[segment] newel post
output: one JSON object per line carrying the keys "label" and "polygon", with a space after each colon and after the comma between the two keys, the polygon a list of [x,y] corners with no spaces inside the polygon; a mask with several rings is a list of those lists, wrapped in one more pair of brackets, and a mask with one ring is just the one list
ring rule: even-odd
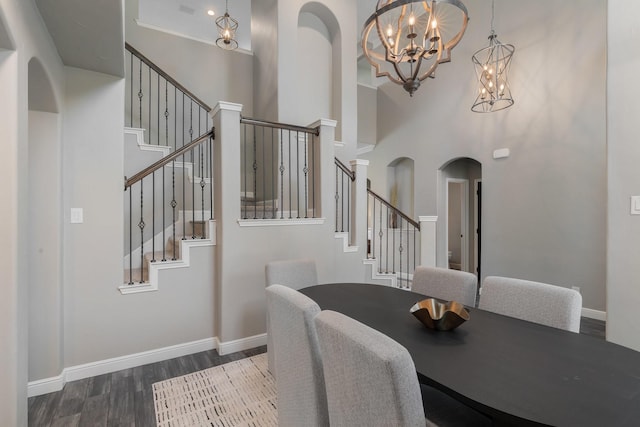
{"label": "newel post", "polygon": [[420,265],[427,267],[436,267],[436,232],[437,216],[419,216],[420,228],[420,237],[421,241],[420,250]]}
{"label": "newel post", "polygon": [[355,175],[355,180],[353,183],[351,195],[351,204],[352,208],[351,213],[351,238],[350,245],[366,249],[367,245],[367,178],[367,173],[369,162],[368,160],[355,159],[350,161],[351,170]]}
{"label": "newel post", "polygon": [[319,128],[319,135],[315,144],[314,150],[315,158],[314,165],[315,169],[314,190],[314,194],[319,195],[320,203],[318,215],[325,218],[331,224],[335,224],[335,204],[334,193],[331,189],[335,188],[335,168],[334,164],[335,152],[335,130],[337,123],[335,120],[325,119],[321,119],[309,126]]}

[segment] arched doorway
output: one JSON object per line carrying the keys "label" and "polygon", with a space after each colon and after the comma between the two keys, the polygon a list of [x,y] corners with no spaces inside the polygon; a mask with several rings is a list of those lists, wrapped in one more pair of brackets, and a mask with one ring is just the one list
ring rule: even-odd
{"label": "arched doorway", "polygon": [[481,240],[482,206],[482,165],[476,160],[469,158],[458,158],[445,163],[440,169],[439,191],[440,195],[438,209],[441,227],[438,235],[442,236],[438,245],[438,266],[471,272],[481,278],[481,252],[482,244]]}
{"label": "arched doorway", "polygon": [[406,157],[402,157],[394,160],[387,166],[387,196],[390,203],[405,214],[412,218],[414,217],[414,160]]}

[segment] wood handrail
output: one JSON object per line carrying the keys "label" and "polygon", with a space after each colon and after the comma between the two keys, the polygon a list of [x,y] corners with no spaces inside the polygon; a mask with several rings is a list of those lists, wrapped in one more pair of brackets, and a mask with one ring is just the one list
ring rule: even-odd
{"label": "wood handrail", "polygon": [[335,158],[335,163],[345,174],[349,176],[351,181],[355,181],[355,173],[356,172],[352,171],[337,158]]}
{"label": "wood handrail", "polygon": [[212,111],[211,107],[210,107],[195,95],[154,63],[139,51],[129,44],[130,43],[125,42],[125,48],[166,80],[178,89],[187,95],[208,112]]}
{"label": "wood handrail", "polygon": [[420,230],[420,224],[414,220],[410,218],[405,214],[385,200],[380,196],[376,193],[369,189],[366,189],[368,193],[385,205],[390,209],[408,222],[419,230]]}
{"label": "wood handrail", "polygon": [[314,128],[288,124],[255,119],[251,118],[241,117],[240,123],[244,124],[253,125],[294,131],[309,133],[319,136],[319,127]]}
{"label": "wood handrail", "polygon": [[128,179],[125,176],[125,185],[124,189],[125,191],[134,184],[159,169],[163,167],[174,160],[178,157],[190,151],[208,138],[215,138],[215,128],[212,128],[212,130],[189,143],[172,153],[149,166]]}

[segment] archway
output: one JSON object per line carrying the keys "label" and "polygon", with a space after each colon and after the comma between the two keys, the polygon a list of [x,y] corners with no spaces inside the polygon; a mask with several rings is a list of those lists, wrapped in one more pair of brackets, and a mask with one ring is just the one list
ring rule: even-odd
{"label": "archway", "polygon": [[297,35],[296,94],[298,98],[299,117],[302,123],[311,123],[320,118],[327,118],[337,120],[336,135],[336,140],[341,140],[342,126],[342,47],[340,26],[334,14],[324,5],[317,2],[308,2],[301,8],[298,17]]}
{"label": "archway", "polygon": [[387,196],[390,203],[395,207],[412,218],[414,217],[414,160],[406,157],[401,157],[390,162],[387,168]]}
{"label": "archway", "polygon": [[471,272],[481,277],[481,254],[482,242],[481,238],[482,208],[481,198],[482,166],[480,162],[470,158],[456,158],[444,164],[440,169],[438,208],[439,221],[437,262],[440,267],[451,268]]}
{"label": "archway", "polygon": [[26,222],[26,241],[29,270],[28,274],[29,292],[28,301],[29,321],[28,345],[29,361],[29,381],[58,376],[62,369],[62,227],[61,153],[59,108],[50,79],[41,62],[35,57],[28,62],[28,144],[27,157],[28,175],[27,218],[19,219]]}

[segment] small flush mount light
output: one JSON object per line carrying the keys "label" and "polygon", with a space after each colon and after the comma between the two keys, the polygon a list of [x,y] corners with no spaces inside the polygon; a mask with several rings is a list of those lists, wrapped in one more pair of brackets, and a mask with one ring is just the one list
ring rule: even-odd
{"label": "small flush mount light", "polygon": [[497,36],[494,30],[494,0],[492,0],[492,8],[491,31],[489,37],[489,46],[478,51],[473,55],[472,60],[474,64],[478,82],[478,92],[474,103],[471,108],[474,112],[486,113],[501,110],[509,107],[514,104],[509,85],[508,76],[511,60],[515,50],[514,46],[510,44],[504,44],[497,40]]}
{"label": "small flush mount light", "polygon": [[215,14],[215,12],[214,11],[210,9],[210,10],[207,11],[207,14],[210,16],[214,16]]}
{"label": "small flush mount light", "polygon": [[228,12],[228,0],[225,3],[225,14],[217,18],[215,22],[218,29],[219,37],[216,41],[216,45],[221,48],[227,50],[235,50],[238,46],[237,40],[235,40],[235,36],[238,26],[238,21],[231,17]]}

